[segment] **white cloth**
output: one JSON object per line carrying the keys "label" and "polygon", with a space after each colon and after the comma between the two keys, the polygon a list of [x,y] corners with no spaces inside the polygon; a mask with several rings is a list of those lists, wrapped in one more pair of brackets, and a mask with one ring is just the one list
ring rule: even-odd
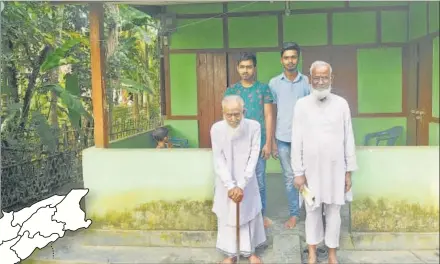
{"label": "white cloth", "polygon": [[[265,244],[266,240],[266,236],[265,231],[263,226],[264,222],[261,212],[255,218],[246,224],[240,226],[240,255],[247,257],[254,253],[257,248]],[[216,246],[217,250],[229,257],[233,257],[237,256],[237,247],[236,228],[226,224],[218,221],[218,225],[217,244]]]}
{"label": "white cloth", "polygon": [[244,195],[240,205],[240,250],[243,255],[248,255],[254,252],[255,248],[265,242],[266,238],[263,221],[261,213],[262,207],[257,179],[255,171],[259,156],[260,151],[261,131],[260,124],[253,120],[243,118],[238,129],[231,130],[228,124],[223,120],[214,124],[211,129],[211,135],[214,169],[216,175],[213,211],[217,216],[218,220],[217,248],[226,254],[231,255],[236,255],[236,203],[228,197],[228,190],[238,186],[243,190]]}
{"label": "white cloth", "polygon": [[292,152],[291,157],[294,176],[298,176],[305,175],[308,187],[315,196],[316,203],[321,204],[321,203],[342,205],[345,204],[345,173],[348,171],[355,171],[357,167],[355,152],[355,144],[352,127],[350,110],[347,101],[338,95],[330,94],[323,102],[319,101],[315,96],[309,95],[298,100],[295,107],[292,129]]}
{"label": "white cloth", "polygon": [[341,206],[334,204],[324,204],[324,210],[326,226],[324,233],[324,228],[322,218],[322,206],[320,205],[316,207],[311,207],[305,204],[306,212],[305,228],[306,240],[307,245],[317,245],[325,239],[325,245],[329,248],[338,248],[339,246],[340,235],[341,219],[340,212]]}
{"label": "white cloth", "polygon": [[236,204],[228,196],[228,191],[236,186],[240,187],[243,191],[244,197],[240,204],[240,224],[246,224],[257,216],[261,212],[262,208],[258,184],[255,171],[260,149],[261,133],[260,124],[253,120],[243,119],[238,130],[230,137],[231,133],[228,133],[229,125],[223,120],[218,122],[213,125],[211,129],[211,135],[214,169],[216,175],[215,184],[215,189],[213,205],[213,211],[222,222],[232,226],[236,226]]}

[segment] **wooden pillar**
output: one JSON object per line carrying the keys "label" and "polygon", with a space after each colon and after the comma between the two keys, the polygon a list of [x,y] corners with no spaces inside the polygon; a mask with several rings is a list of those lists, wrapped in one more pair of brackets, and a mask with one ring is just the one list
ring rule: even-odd
{"label": "wooden pillar", "polygon": [[89,20],[90,24],[90,41],[91,63],[92,93],[92,98],[94,121],[94,135],[95,147],[100,148],[107,148],[109,140],[108,129],[108,122],[106,110],[105,74],[105,65],[103,43],[104,38],[103,27],[104,10],[103,3],[91,3],[90,6]]}

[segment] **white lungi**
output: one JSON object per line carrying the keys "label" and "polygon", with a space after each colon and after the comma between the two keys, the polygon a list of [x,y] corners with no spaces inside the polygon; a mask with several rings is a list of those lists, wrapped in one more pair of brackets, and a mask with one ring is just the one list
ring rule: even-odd
{"label": "white lungi", "polygon": [[322,205],[314,207],[309,206],[305,202],[306,216],[305,224],[306,242],[309,245],[317,245],[325,239],[325,245],[329,248],[338,248],[339,246],[340,233],[341,223],[341,217],[340,213],[341,205],[333,204],[324,204],[325,222],[326,222],[325,233],[322,218]]}
{"label": "white lungi", "polygon": [[[266,236],[264,226],[263,218],[260,212],[255,218],[246,224],[240,225],[240,255],[245,257],[249,257],[254,253],[257,248],[264,245],[266,241]],[[218,225],[217,242],[216,248],[222,253],[230,257],[236,257],[237,255],[236,244],[237,240],[236,233],[236,227],[222,223],[218,221]]]}

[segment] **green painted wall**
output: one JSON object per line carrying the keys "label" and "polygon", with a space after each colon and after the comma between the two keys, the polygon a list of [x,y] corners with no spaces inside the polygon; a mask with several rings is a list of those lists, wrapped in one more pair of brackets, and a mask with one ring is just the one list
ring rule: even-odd
{"label": "green painted wall", "polygon": [[439,123],[437,123],[431,122],[429,125],[429,145],[432,146],[439,146],[440,138],[439,140],[440,134],[440,128]]}
{"label": "green painted wall", "polygon": [[341,8],[345,6],[345,2],[343,1],[292,1],[290,2],[292,10],[301,9],[319,9],[326,8],[330,9],[335,8]]}
{"label": "green painted wall", "polygon": [[439,31],[440,26],[439,23],[439,10],[440,6],[439,5],[439,1],[431,1],[428,3],[429,7],[429,12],[428,17],[429,15],[429,33]]}
{"label": "green painted wall", "polygon": [[[212,154],[209,149],[108,149],[88,148],[83,153],[84,187],[91,189],[86,199],[87,217],[93,220],[92,228],[152,230],[214,230],[216,226],[216,216],[211,212],[214,187],[214,176],[212,168]],[[353,184],[354,201],[352,206],[353,228],[362,231],[438,231],[438,201],[439,172],[438,163],[439,153],[437,147],[361,147],[356,151],[360,170],[353,175]],[[402,188],[391,188],[398,182]]]}
{"label": "green painted wall", "polygon": [[398,113],[402,111],[402,48],[383,48],[379,49],[358,49],[357,69],[358,73],[358,109],[359,113]]}
{"label": "green painted wall", "polygon": [[427,34],[427,2],[423,1],[418,2],[414,1],[415,2],[410,2],[409,7],[409,39],[415,39],[423,36]]}
{"label": "green painted wall", "polygon": [[338,45],[359,44],[372,43],[376,42],[376,13],[371,11],[366,12],[344,13],[333,13],[333,44]]}
{"label": "green painted wall", "polygon": [[[209,19],[202,18],[194,20],[179,19],[180,28],[171,36],[171,49],[195,49],[193,54],[170,54],[171,88],[171,115],[189,116],[197,115],[197,94],[196,53],[198,48],[214,48],[223,47],[223,26],[220,18]],[[358,112],[362,114],[391,113],[400,113],[402,109],[402,49],[398,47],[392,48],[359,48],[357,56],[358,70],[357,82],[358,86]],[[230,48],[257,47],[278,47],[277,17],[273,15],[265,16],[233,17],[228,19],[229,43]],[[336,12],[332,14],[333,24],[333,45],[353,45],[377,42],[377,11]],[[379,12],[381,23],[382,43],[404,43],[408,41],[408,37],[413,38],[424,35],[422,17],[426,18],[426,3],[411,3],[409,7],[410,24],[405,10],[383,10]],[[304,47],[328,45],[327,16],[324,12],[313,14],[299,14],[283,17],[283,41],[295,41]],[[395,125],[402,125],[405,129],[404,135],[398,140],[398,145],[406,145],[406,118],[354,118],[353,123],[357,145],[363,145],[363,139],[367,133],[388,129]],[[269,52],[257,52],[257,72],[260,81],[267,82],[282,71],[277,50]],[[270,10],[284,10],[284,3],[264,1],[252,4],[245,2],[228,3],[229,12],[240,12]],[[197,147],[198,143],[197,121],[176,121],[172,122],[172,127],[182,135],[191,138],[191,147]],[[186,5],[170,6],[168,11],[187,14],[221,13],[221,5],[207,4],[196,8]],[[303,9],[341,8],[345,6],[345,1],[320,2],[310,1],[293,1],[291,5],[292,10]],[[409,2],[381,1],[352,1],[348,4],[353,8],[379,6],[407,6]],[[269,161],[269,170],[279,171],[278,161]],[[438,12],[430,11],[430,25],[438,20]],[[425,14],[421,14],[424,8]]]}
{"label": "green painted wall", "polygon": [[[270,79],[282,73],[283,69],[280,61],[281,57],[280,52],[277,51],[273,52],[257,52],[256,57],[257,55],[257,73],[258,79],[262,82],[269,83]],[[298,68],[301,72],[302,68],[302,57],[300,57],[300,61],[298,65]]]}
{"label": "green painted wall", "polygon": [[350,7],[366,7],[385,6],[404,6],[408,5],[408,2],[404,1],[350,1],[349,4]]}
{"label": "green painted wall", "polygon": [[171,106],[171,114],[176,116],[181,115],[197,115],[197,85],[196,62],[196,54],[170,54],[170,84]]}
{"label": "green painted wall", "polygon": [[[406,130],[407,119],[404,117],[400,118],[353,118],[352,123],[355,136],[356,146],[364,146],[364,139],[366,134],[385,130],[395,126],[402,126],[404,129],[403,134],[399,138],[396,145],[401,146],[406,146],[406,138],[407,128]],[[369,145],[373,144],[374,145],[376,141],[371,141]]]}
{"label": "green painted wall", "polygon": [[199,146],[198,127],[198,121],[196,120],[165,120],[164,123],[171,128],[170,131],[171,136],[175,137],[188,139],[190,148],[196,148]]}
{"label": "green painted wall", "polygon": [[283,10],[285,6],[284,2],[275,2],[271,3],[268,1],[262,1],[260,2],[232,2],[227,4],[228,12],[234,13],[237,12],[244,12],[263,11],[270,11]]}
{"label": "green painted wall", "polygon": [[220,3],[205,4],[197,3],[198,4],[173,5],[169,5],[166,7],[166,11],[170,13],[183,14],[195,14],[216,13],[222,13],[223,11],[223,5]]}
{"label": "green painted wall", "polygon": [[[284,19],[283,34],[284,41],[293,41],[297,42],[301,46],[313,46],[328,45],[327,18],[327,14],[320,14],[303,14],[291,16],[284,16],[283,19]],[[308,25],[306,26],[297,26],[299,25]]]}
{"label": "green painted wall", "polygon": [[407,11],[381,11],[381,38],[384,43],[390,42],[394,43],[399,42],[405,42],[408,40]]}
{"label": "green painted wall", "polygon": [[[351,210],[352,231],[369,232],[438,232],[439,228],[439,169],[438,165],[439,153],[438,147],[379,147],[375,148],[361,148],[356,152],[360,170],[353,175],[353,191],[354,199]],[[398,184],[400,188],[392,188]]]}
{"label": "green painted wall", "polygon": [[234,17],[228,19],[229,41],[229,47],[232,48],[255,47],[274,47],[278,46],[278,21],[276,16],[260,16],[258,17]]}
{"label": "green painted wall", "polygon": [[[223,48],[223,30],[222,19],[218,18],[214,18],[216,19],[204,20],[203,22],[199,19],[181,19],[177,20],[177,27],[176,31],[172,36],[170,45],[170,49],[191,49],[214,48]],[[204,35],[199,33],[204,32]]]}

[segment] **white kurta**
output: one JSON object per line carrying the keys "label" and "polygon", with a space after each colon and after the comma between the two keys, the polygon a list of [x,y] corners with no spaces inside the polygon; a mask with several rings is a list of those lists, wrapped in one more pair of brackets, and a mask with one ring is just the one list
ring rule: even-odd
{"label": "white kurta", "polygon": [[355,151],[355,144],[352,127],[350,110],[347,101],[343,98],[334,94],[330,94],[323,102],[319,101],[315,96],[311,95],[302,98],[297,101],[294,112],[294,116],[292,124],[292,166],[295,176],[305,175],[308,187],[315,196],[315,204],[319,204],[323,203],[341,205],[345,204],[345,173],[348,171],[356,171],[357,165]]}
{"label": "white kurta", "polygon": [[261,213],[262,207],[255,170],[260,151],[261,131],[260,124],[253,120],[247,119],[243,119],[235,134],[231,136],[231,130],[227,123],[223,120],[216,123],[212,126],[211,131],[212,150],[214,161],[214,170],[216,175],[215,184],[215,190],[213,206],[213,212],[217,215],[218,221],[218,225],[217,248],[221,251],[230,256],[236,255],[236,203],[228,197],[228,190],[238,186],[243,190],[244,195],[240,207],[240,250],[242,255],[248,255],[254,252],[255,248],[264,243],[266,239],[262,216]]}

